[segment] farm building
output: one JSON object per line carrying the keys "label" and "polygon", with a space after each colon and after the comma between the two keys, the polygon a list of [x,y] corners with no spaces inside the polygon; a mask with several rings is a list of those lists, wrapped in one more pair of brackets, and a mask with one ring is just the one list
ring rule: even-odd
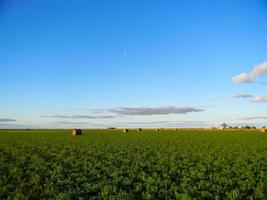
{"label": "farm building", "polygon": [[73,129],[72,131],[72,135],[75,136],[82,135],[82,130],[80,129]]}
{"label": "farm building", "polygon": [[261,132],[266,133],[267,133],[267,129],[261,129]]}
{"label": "farm building", "polygon": [[124,129],[123,132],[125,133],[129,132],[129,129]]}

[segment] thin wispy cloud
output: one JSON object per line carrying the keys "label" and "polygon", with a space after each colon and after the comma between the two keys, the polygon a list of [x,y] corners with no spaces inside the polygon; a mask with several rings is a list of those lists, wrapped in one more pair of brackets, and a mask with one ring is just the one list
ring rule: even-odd
{"label": "thin wispy cloud", "polygon": [[216,97],[209,99],[213,101],[218,101],[226,99],[227,98],[223,96],[220,96]]}
{"label": "thin wispy cloud", "polygon": [[0,123],[0,127],[12,126],[16,126],[14,124],[4,123]]}
{"label": "thin wispy cloud", "polygon": [[192,107],[178,107],[170,106],[168,107],[121,107],[109,109],[108,111],[114,113],[121,115],[158,115],[177,114],[185,114],[193,112],[201,112],[206,110],[202,108]]}
{"label": "thin wispy cloud", "polygon": [[233,77],[232,80],[235,83],[250,83],[255,81],[255,79],[259,77],[267,74],[267,61],[264,62],[258,65],[256,65],[250,73],[242,73]]}
{"label": "thin wispy cloud", "polygon": [[154,127],[161,128],[167,128],[182,127],[209,127],[213,125],[204,121],[146,121],[148,122],[141,121],[137,121],[133,122],[129,121],[130,122],[119,122],[115,124],[113,124],[113,126],[118,127],[130,127],[135,128],[139,127],[152,128],[156,128]]}
{"label": "thin wispy cloud", "polygon": [[115,116],[107,115],[103,116],[99,116],[83,115],[46,115],[48,116],[43,116],[41,117],[50,118],[54,118],[69,119],[111,119],[115,118]]}
{"label": "thin wispy cloud", "polygon": [[255,96],[251,101],[255,103],[260,102],[267,102],[267,96]]}
{"label": "thin wispy cloud", "polygon": [[263,120],[261,119],[266,120],[267,120],[267,116],[254,116],[252,117],[244,117],[239,119],[242,120]]}
{"label": "thin wispy cloud", "polygon": [[244,123],[237,122],[231,123],[231,126],[236,126],[240,127],[244,126],[248,126],[261,127],[267,125],[265,123],[255,122],[251,122],[247,121],[249,122],[242,122]]}
{"label": "thin wispy cloud", "polygon": [[45,115],[40,117],[47,118],[68,119],[104,119],[125,118],[123,119],[128,118],[131,116],[155,115],[159,115],[178,114],[184,114],[196,112],[201,112],[205,111],[205,107],[180,107],[169,106],[165,107],[118,107],[106,109],[95,109],[91,111],[91,112],[99,114],[102,113],[107,113],[107,115]]}
{"label": "thin wispy cloud", "polygon": [[251,98],[254,96],[250,94],[237,94],[232,96],[232,97],[236,99],[247,98]]}
{"label": "thin wispy cloud", "polygon": [[266,85],[267,83],[266,81],[260,81],[259,83],[262,85]]}
{"label": "thin wispy cloud", "polygon": [[33,128],[33,127],[32,125],[20,124],[6,123],[0,123],[0,129],[22,129],[29,128]]}
{"label": "thin wispy cloud", "polygon": [[120,122],[117,124],[135,124],[139,125],[146,124],[193,124],[191,123],[196,124],[206,124],[206,122],[204,121],[159,121],[143,122],[140,121],[136,122]]}
{"label": "thin wispy cloud", "polygon": [[0,118],[0,122],[11,122],[18,121],[16,119],[4,118]]}
{"label": "thin wispy cloud", "polygon": [[76,109],[77,111],[82,112],[89,112],[95,114],[97,114],[102,113],[106,111],[106,109],[96,109],[88,108],[84,107],[86,108],[80,108]]}
{"label": "thin wispy cloud", "polygon": [[53,124],[64,125],[77,125],[90,124],[90,122],[81,122],[67,121],[56,121],[52,123],[55,123]]}

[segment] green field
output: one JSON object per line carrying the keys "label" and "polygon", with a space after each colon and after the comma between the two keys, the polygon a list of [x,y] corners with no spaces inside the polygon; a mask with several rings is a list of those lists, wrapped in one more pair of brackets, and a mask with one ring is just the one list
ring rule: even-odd
{"label": "green field", "polygon": [[267,159],[267,134],[261,133],[257,130],[247,131],[188,130],[176,131],[167,130],[158,132],[148,130],[141,132],[131,131],[125,134],[117,130],[90,130],[84,131],[82,136],[72,137],[70,130],[14,131],[2,131],[0,133],[0,199],[266,199]]}

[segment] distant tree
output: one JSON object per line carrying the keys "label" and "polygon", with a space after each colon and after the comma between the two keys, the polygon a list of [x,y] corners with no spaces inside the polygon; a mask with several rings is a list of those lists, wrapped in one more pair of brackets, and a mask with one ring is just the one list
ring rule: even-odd
{"label": "distant tree", "polygon": [[229,125],[225,123],[223,123],[222,122],[221,127],[225,129],[229,127]]}
{"label": "distant tree", "polygon": [[243,128],[246,129],[250,129],[252,128],[248,125],[247,125]]}
{"label": "distant tree", "polygon": [[265,126],[261,127],[264,129],[267,127]]}

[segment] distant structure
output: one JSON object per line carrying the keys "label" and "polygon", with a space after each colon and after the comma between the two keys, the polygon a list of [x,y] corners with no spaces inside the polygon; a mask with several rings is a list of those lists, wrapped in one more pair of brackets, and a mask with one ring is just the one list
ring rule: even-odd
{"label": "distant structure", "polygon": [[138,127],[137,132],[141,132],[142,130],[143,129],[139,128]]}
{"label": "distant structure", "polygon": [[113,130],[117,128],[114,127],[108,127],[108,129]]}
{"label": "distant structure", "polygon": [[176,128],[175,131],[179,131],[180,130]]}
{"label": "distant structure", "polygon": [[128,133],[129,131],[129,129],[124,129],[123,131],[124,133]]}
{"label": "distant structure", "polygon": [[82,134],[82,130],[80,129],[73,129],[72,131],[72,135],[75,136],[83,135]]}

